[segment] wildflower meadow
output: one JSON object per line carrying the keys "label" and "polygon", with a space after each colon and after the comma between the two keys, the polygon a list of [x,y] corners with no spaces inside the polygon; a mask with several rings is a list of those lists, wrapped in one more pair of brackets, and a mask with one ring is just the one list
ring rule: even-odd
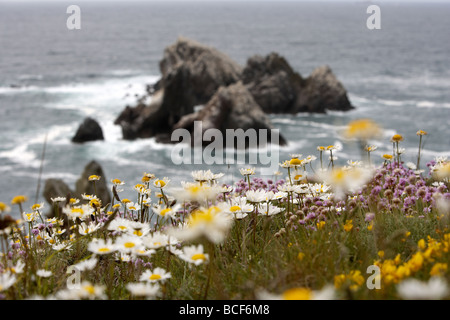
{"label": "wildflower meadow", "polygon": [[[348,124],[345,134],[360,150],[361,157],[340,167],[334,158],[339,151],[336,146],[317,146],[317,153],[312,155],[293,154],[279,164],[279,170],[270,178],[258,177],[254,167],[240,167],[241,179],[232,185],[221,182],[225,174],[207,169],[192,172],[192,181],[177,181],[175,177],[159,177],[151,168],[135,181],[122,181],[119,172],[109,182],[113,196],[111,203],[102,203],[96,194],[85,194],[79,199],[62,194],[52,199],[52,204],[31,202],[25,195],[19,195],[0,203],[0,298],[7,300],[35,299],[176,300],[357,300],[450,299],[450,276],[448,266],[450,259],[450,195],[449,191],[450,163],[444,156],[424,164],[421,158],[422,139],[429,133],[422,130],[417,132],[417,160],[413,163],[403,161],[402,134],[391,136],[392,153],[374,156],[376,147],[368,142],[380,135],[380,128],[370,120],[362,119]],[[134,191],[136,196],[130,200],[120,195],[126,187]],[[88,180],[94,185],[105,177],[91,175]],[[22,218],[13,220],[12,213]]]}

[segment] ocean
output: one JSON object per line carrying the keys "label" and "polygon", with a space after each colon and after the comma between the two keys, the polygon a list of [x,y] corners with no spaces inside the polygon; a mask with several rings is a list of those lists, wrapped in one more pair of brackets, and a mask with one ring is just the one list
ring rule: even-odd
{"label": "ocean", "polygon": [[[404,161],[416,162],[418,147],[417,129],[428,131],[422,153],[422,165],[436,156],[450,156],[450,3],[381,3],[381,30],[369,30],[366,25],[368,2],[190,2],[80,2],[81,16],[81,30],[70,30],[66,27],[68,2],[0,2],[0,201],[9,203],[13,197],[20,194],[28,196],[30,207],[34,202],[37,188],[42,191],[46,178],[60,178],[73,188],[85,165],[92,160],[98,161],[103,168],[107,181],[116,178],[126,181],[124,195],[133,196],[132,186],[139,182],[144,171],[154,173],[159,177],[169,177],[173,183],[191,179],[190,172],[201,168],[225,173],[224,183],[239,180],[239,166],[207,166],[175,165],[171,159],[172,145],[159,144],[153,138],[123,141],[120,127],[112,123],[126,105],[134,105],[137,96],[144,92],[146,85],[155,83],[160,77],[159,64],[165,47],[174,43],[180,35],[214,47],[244,66],[250,56],[276,52],[285,57],[294,69],[305,77],[320,65],[328,65],[347,90],[349,98],[355,109],[349,112],[330,112],[322,114],[270,115],[272,123],[289,142],[279,150],[280,161],[288,159],[290,154],[317,155],[317,146],[334,144],[343,147],[336,153],[338,163],[360,159],[359,148],[342,138],[341,131],[349,121],[360,118],[371,118],[383,127],[384,138],[372,142],[379,147],[372,156],[373,161],[381,164],[381,154],[391,152],[392,146],[388,139],[395,133],[403,134]],[[80,124],[88,116],[95,118],[101,125],[106,140],[79,144],[70,141]],[[42,168],[41,162],[45,140],[45,155]],[[37,202],[44,201],[40,191]]]}

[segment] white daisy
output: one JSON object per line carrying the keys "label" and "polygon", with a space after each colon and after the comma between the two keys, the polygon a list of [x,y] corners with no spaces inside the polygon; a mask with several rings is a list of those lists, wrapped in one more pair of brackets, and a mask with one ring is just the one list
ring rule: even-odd
{"label": "white daisy", "polygon": [[153,270],[148,270],[144,271],[140,278],[140,281],[144,281],[152,283],[159,282],[163,282],[168,279],[171,278],[171,273],[166,271],[165,269],[158,267]]}

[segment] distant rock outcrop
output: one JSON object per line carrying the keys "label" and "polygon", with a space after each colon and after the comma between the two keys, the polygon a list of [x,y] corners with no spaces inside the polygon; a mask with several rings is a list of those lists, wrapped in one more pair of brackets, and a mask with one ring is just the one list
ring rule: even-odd
{"label": "distant rock outcrop", "polygon": [[326,112],[327,110],[342,111],[348,111],[354,109],[348,98],[346,89],[333,73],[330,67],[325,65],[315,69],[305,81],[305,85],[300,91],[298,95],[295,112]]}
{"label": "distant rock outcrop", "polygon": [[62,197],[73,196],[73,192],[70,188],[63,180],[50,178],[45,181],[45,187],[44,185],[43,195],[48,204],[52,204],[52,198]]}
{"label": "distant rock outcrop", "polygon": [[241,72],[241,67],[224,54],[215,49],[188,39],[180,38],[176,43],[166,48],[164,52],[164,56],[160,63],[160,69],[162,77],[158,84],[158,89],[152,98],[152,102],[148,106],[140,104],[133,108],[127,107],[114,122],[122,127],[124,139],[146,138],[170,133],[174,124],[178,122],[183,116],[194,112],[194,106],[206,103],[220,86],[226,86],[239,80]]}
{"label": "distant rock outcrop", "polygon": [[338,110],[345,111],[353,109],[347,97],[347,93],[345,89],[332,72],[328,66],[322,66],[314,70],[308,78],[302,78],[300,74],[294,71],[284,58],[275,53],[272,53],[264,57],[257,55],[250,58],[247,62],[247,66],[244,68],[242,77],[245,84],[263,110],[268,113],[297,113],[302,112],[323,113],[329,110]]}
{"label": "distant rock outcrop", "polygon": [[[201,121],[203,131],[210,129],[219,129],[224,137],[226,134],[226,129],[241,129],[244,131],[251,129],[259,130],[262,129],[267,129],[268,138],[268,142],[274,142],[270,134],[270,129],[274,129],[269,118],[262,110],[246,87],[240,81],[227,87],[220,87],[214,95],[200,111],[184,116],[174,127],[174,129],[183,128],[192,132],[194,129],[194,121]],[[285,145],[286,141],[280,134],[277,144]],[[259,145],[259,140],[256,145]],[[209,142],[204,143],[209,144]]]}
{"label": "distant rock outcrop", "polygon": [[265,57],[257,55],[248,59],[247,64],[243,71],[242,78],[243,82],[254,97],[256,101],[266,113],[293,113],[298,93],[304,84],[305,80],[299,74],[295,72],[284,58],[275,53],[273,53]]}
{"label": "distant rock outcrop", "polygon": [[[103,205],[110,203],[112,199],[102,167],[95,161],[90,161],[85,167],[83,172],[77,181],[75,186],[75,190],[72,190],[63,180],[50,178],[46,180],[43,192],[44,199],[51,205],[53,204],[51,198],[62,197],[72,197],[81,199],[82,194],[93,195],[95,194],[101,200]],[[101,177],[100,180],[96,181],[94,189],[94,183],[87,178],[92,175],[96,175]]]}
{"label": "distant rock outcrop", "polygon": [[[80,177],[77,181],[75,187],[75,196],[80,197],[82,194],[95,195],[102,201],[103,205],[110,203],[112,199],[111,196],[102,167],[95,161],[90,161],[85,167],[83,172]],[[91,175],[96,175],[101,177],[99,181],[95,181],[95,187],[93,182],[88,179]]]}
{"label": "distant rock outcrop", "polygon": [[82,143],[90,141],[100,140],[104,140],[103,132],[102,129],[97,121],[89,117],[87,117],[79,127],[75,135],[72,139],[72,142],[78,143]]}
{"label": "distant rock outcrop", "polygon": [[[264,57],[257,55],[249,58],[244,69],[224,54],[215,49],[181,37],[177,42],[165,49],[163,58],[160,62],[161,80],[147,92],[152,98],[150,104],[144,104],[145,99],[140,99],[135,107],[127,106],[115,120],[115,124],[122,126],[123,139],[130,139],[155,137],[159,142],[170,142],[170,135],[175,128],[188,127],[197,119],[205,120],[204,128],[212,127],[221,129],[250,128],[271,127],[267,116],[262,120],[260,113],[289,113],[293,114],[301,112],[323,113],[329,110],[340,110],[345,111],[353,109],[347,97],[347,92],[328,66],[318,67],[309,77],[304,78],[292,69],[287,60],[276,53],[272,53]],[[195,106],[205,106],[202,112],[194,112]],[[229,98],[230,93],[243,96]],[[243,101],[248,101],[247,106],[243,108]],[[253,98],[249,103],[249,93]]]}

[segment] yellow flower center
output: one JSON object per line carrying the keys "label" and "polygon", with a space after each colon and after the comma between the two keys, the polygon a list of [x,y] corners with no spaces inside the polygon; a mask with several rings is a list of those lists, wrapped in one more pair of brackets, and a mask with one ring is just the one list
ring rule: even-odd
{"label": "yellow flower center", "polygon": [[144,233],[140,230],[136,230],[132,233],[138,236],[142,236],[143,234]]}
{"label": "yellow flower center", "polygon": [[131,248],[135,247],[135,243],[131,242],[126,242],[125,244],[124,242],[124,247],[127,248]]}
{"label": "yellow flower center", "polygon": [[166,185],[165,181],[161,180],[157,180],[155,183],[155,185],[161,188],[162,188]]}
{"label": "yellow flower center", "polygon": [[282,294],[284,300],[310,300],[312,295],[311,290],[307,288],[294,288],[286,291]]}
{"label": "yellow flower center", "polygon": [[86,285],[85,287],[84,285],[84,290],[90,294],[92,295],[95,293],[95,289],[94,286],[90,285]]}
{"label": "yellow flower center", "polygon": [[392,138],[391,140],[395,142],[398,142],[403,140],[403,136],[399,134],[395,134]]}
{"label": "yellow flower center", "polygon": [[82,208],[72,208],[72,213],[75,213],[84,214],[84,212]]}
{"label": "yellow flower center", "polygon": [[348,137],[353,138],[368,139],[373,137],[379,134],[380,130],[379,126],[376,123],[369,119],[360,119],[358,120],[352,121],[348,126],[346,133]]}
{"label": "yellow flower center", "polygon": [[291,165],[297,166],[302,164],[302,161],[300,159],[296,158],[292,158],[289,162],[290,166]]}
{"label": "yellow flower center", "polygon": [[6,204],[2,202],[0,202],[0,212],[6,211],[7,207],[8,208]]}
{"label": "yellow flower center", "polygon": [[167,213],[171,211],[171,209],[170,208],[166,208],[166,209],[161,210],[160,214],[161,216],[165,216]]}
{"label": "yellow flower center", "polygon": [[12,199],[11,204],[20,204],[27,201],[29,199],[26,196],[20,195],[18,196],[17,196]]}
{"label": "yellow flower center", "polygon": [[422,130],[419,130],[419,132],[418,130],[416,134],[420,136],[427,135],[427,132]]}
{"label": "yellow flower center", "polygon": [[241,211],[241,207],[236,205],[237,206],[231,206],[230,209],[231,212]]}
{"label": "yellow flower center", "polygon": [[161,275],[157,274],[153,274],[148,278],[151,280],[157,280],[161,279]]}
{"label": "yellow flower center", "polygon": [[110,248],[105,247],[104,248],[100,248],[99,247],[98,252],[109,252],[110,250]]}
{"label": "yellow flower center", "polygon": [[189,225],[192,226],[192,227],[202,223],[210,223],[213,221],[216,214],[219,210],[219,208],[214,206],[205,210],[197,210],[193,212],[189,219]]}
{"label": "yellow flower center", "polygon": [[195,261],[198,260],[206,260],[206,256],[205,255],[201,253],[196,253],[198,254],[195,254],[190,258]]}

